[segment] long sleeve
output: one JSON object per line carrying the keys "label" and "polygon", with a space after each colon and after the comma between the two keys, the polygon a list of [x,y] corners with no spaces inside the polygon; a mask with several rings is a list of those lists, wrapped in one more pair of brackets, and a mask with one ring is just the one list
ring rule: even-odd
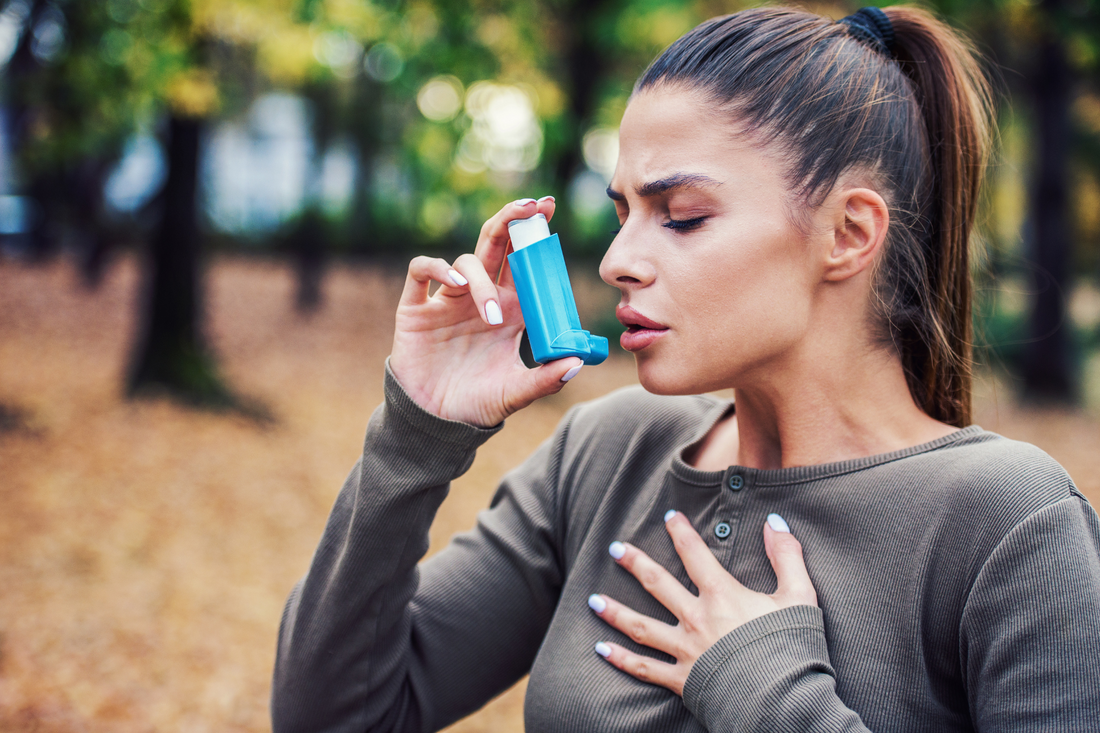
{"label": "long sleeve", "polygon": [[[984,561],[968,594],[960,620],[959,653],[972,726],[978,731],[1079,731],[1093,729],[1100,718],[1100,680],[1094,670],[1100,655],[1100,522],[1083,497],[1075,493],[1030,515],[1009,531]],[[835,690],[836,673],[830,663],[822,612],[815,607],[797,606],[763,616],[731,632],[705,653],[692,668],[684,692],[684,702],[709,731],[867,731],[857,714],[845,706]]]}
{"label": "long sleeve", "polygon": [[1100,677],[1096,676],[1100,653],[1100,522],[1083,497],[1074,494],[1029,516],[1002,540],[978,575],[964,609],[961,627],[961,652],[971,713],[976,729],[983,731],[1093,731],[1100,723]]}
{"label": "long sleeve", "polygon": [[289,596],[280,629],[271,705],[274,731],[433,731],[476,709],[521,677],[529,668],[549,622],[561,583],[550,482],[545,473],[553,452],[548,442],[500,487],[491,508],[480,515],[478,526],[419,567],[428,546],[428,529],[452,479],[469,469],[477,447],[496,432],[437,418],[417,407],[387,369],[384,404],[371,416],[362,457],[341,490],[309,570]]}
{"label": "long sleeve", "polygon": [[788,733],[868,731],[857,714],[845,706],[835,692],[835,673],[830,664],[821,609],[809,606],[795,606],[771,613],[745,624],[722,638],[696,661],[692,668],[684,689],[684,703],[709,731],[725,733],[735,731],[772,731]]}

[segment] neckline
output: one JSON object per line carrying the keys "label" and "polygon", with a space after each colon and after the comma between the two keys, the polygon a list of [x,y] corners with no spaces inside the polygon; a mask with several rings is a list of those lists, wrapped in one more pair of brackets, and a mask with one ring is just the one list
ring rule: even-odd
{"label": "neckline", "polygon": [[731,400],[717,400],[713,414],[708,414],[702,428],[693,435],[691,439],[677,447],[673,454],[672,471],[680,479],[692,485],[708,487],[721,485],[727,475],[734,473],[742,475],[755,486],[770,486],[803,483],[853,472],[935,450],[985,432],[979,425],[974,424],[928,442],[889,452],[825,463],[776,469],[762,469],[733,465],[721,470],[702,470],[689,465],[682,459],[685,449],[699,442],[734,405]]}

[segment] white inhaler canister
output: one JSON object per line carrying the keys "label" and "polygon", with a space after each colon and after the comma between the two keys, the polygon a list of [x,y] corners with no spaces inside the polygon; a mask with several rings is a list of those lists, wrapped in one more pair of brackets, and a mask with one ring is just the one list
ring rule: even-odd
{"label": "white inhaler canister", "polygon": [[570,283],[558,235],[550,233],[544,214],[537,214],[531,218],[511,221],[508,225],[513,251],[508,258],[534,359],[539,364],[571,356],[580,357],[587,366],[601,363],[608,357],[608,342],[606,338],[593,335],[582,328]]}

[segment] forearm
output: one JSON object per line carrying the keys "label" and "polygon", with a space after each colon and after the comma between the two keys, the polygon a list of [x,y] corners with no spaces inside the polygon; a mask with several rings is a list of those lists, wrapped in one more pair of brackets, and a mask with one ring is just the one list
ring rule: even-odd
{"label": "forearm", "polygon": [[694,663],[684,689],[684,703],[711,733],[731,733],[735,731],[849,732],[868,731],[859,716],[842,702],[835,692],[835,674],[830,664],[820,609],[809,606],[794,606],[763,616],[740,627],[724,637]]}
{"label": "forearm", "polygon": [[452,479],[469,469],[477,446],[495,431],[429,417],[413,403],[387,371],[385,404],[376,410],[369,423],[363,455],[340,492],[308,572],[289,597],[281,626],[272,692],[273,725],[276,731],[418,729],[421,714],[408,693],[407,673],[411,618],[408,606],[418,586],[417,563],[428,549],[428,529]]}

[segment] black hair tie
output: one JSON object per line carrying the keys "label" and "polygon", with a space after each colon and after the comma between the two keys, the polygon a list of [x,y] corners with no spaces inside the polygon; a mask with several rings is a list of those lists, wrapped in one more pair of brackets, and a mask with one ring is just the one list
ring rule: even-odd
{"label": "black hair tie", "polygon": [[876,7],[866,7],[836,22],[846,25],[849,32],[852,36],[869,44],[877,51],[888,57],[892,57],[895,40],[895,33],[891,22],[886,14],[880,9]]}

